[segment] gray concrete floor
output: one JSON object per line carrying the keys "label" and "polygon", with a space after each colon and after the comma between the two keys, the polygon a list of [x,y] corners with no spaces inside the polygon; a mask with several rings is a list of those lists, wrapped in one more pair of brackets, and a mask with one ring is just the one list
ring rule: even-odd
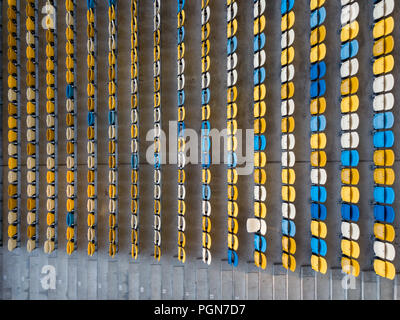
{"label": "gray concrete floor", "polygon": [[[199,165],[187,166],[187,201],[190,205],[187,214],[187,263],[181,266],[176,257],[176,165],[163,165],[163,218],[162,239],[163,255],[160,263],[155,263],[151,256],[153,249],[152,213],[153,167],[146,163],[144,150],[151,144],[145,141],[146,132],[152,128],[153,110],[152,79],[152,1],[140,1],[139,9],[140,113],[141,160],[140,175],[140,257],[136,262],[130,258],[130,211],[129,207],[130,167],[130,89],[129,85],[130,39],[128,1],[119,1],[118,62],[120,211],[119,218],[119,252],[116,259],[108,258],[107,227],[107,116],[107,10],[105,1],[99,1],[98,12],[99,155],[99,204],[98,253],[90,259],[86,254],[86,150],[86,72],[78,72],[78,176],[78,212],[78,250],[69,258],[65,252],[65,218],[66,152],[64,147],[65,135],[65,10],[63,1],[58,1],[59,59],[59,223],[59,250],[48,257],[42,251],[45,235],[45,210],[41,211],[39,249],[30,254],[26,253],[26,195],[22,194],[21,248],[9,253],[6,247],[0,248],[0,298],[5,299],[398,299],[399,278],[393,281],[377,278],[372,268],[373,216],[371,203],[373,186],[372,157],[372,69],[370,65],[372,48],[372,1],[360,1],[360,74],[361,125],[359,130],[361,138],[360,148],[361,200],[361,267],[363,271],[352,290],[344,290],[341,285],[343,276],[340,270],[340,59],[340,0],[327,2],[327,69],[328,167],[328,262],[330,270],[327,275],[315,274],[310,267],[309,134],[309,0],[297,0],[295,6],[296,130],[297,246],[297,271],[289,274],[281,267],[280,154],[280,1],[267,1],[267,86],[268,196],[267,270],[259,271],[252,264],[252,236],[245,232],[245,220],[252,215],[251,176],[240,177],[238,186],[240,195],[239,266],[234,270],[223,260],[226,255],[226,167],[218,164],[212,167],[212,214],[213,263],[209,268],[201,262],[201,173]],[[223,129],[226,124],[225,98],[226,48],[225,0],[211,1],[211,123],[214,128]],[[187,127],[199,130],[201,120],[200,97],[200,1],[186,1],[186,89]],[[176,119],[176,0],[162,0],[162,117],[164,130],[168,131],[168,121]],[[252,128],[252,54],[252,1],[238,0],[239,8],[238,18],[239,128]],[[76,49],[78,70],[86,70],[86,2],[78,1],[78,45]],[[57,289],[44,291],[40,283],[42,267],[48,264],[56,266]],[[40,114],[45,115],[44,31],[40,32]],[[45,144],[41,142],[40,146],[41,208],[45,209]],[[26,137],[22,129],[22,190],[26,190]],[[2,177],[7,182],[7,132],[3,130],[3,158]],[[5,201],[2,206],[2,224],[3,244],[7,242],[7,206]],[[25,11],[23,7],[22,16],[21,52],[25,51]],[[25,125],[25,98],[22,94],[21,125]],[[2,55],[3,75],[7,73],[6,57]],[[394,12],[395,22],[400,16],[400,6]],[[2,35],[3,44],[7,44],[7,35],[4,29]],[[6,9],[3,3],[3,26],[6,21]],[[3,111],[3,128],[7,127],[7,119]],[[397,66],[394,72],[396,81],[400,81]],[[41,128],[45,127],[45,116],[41,116]],[[398,40],[400,30],[396,27],[394,36]],[[41,130],[41,141],[45,141],[45,130]],[[21,80],[25,79],[23,58]],[[400,116],[397,107],[394,111],[396,119]],[[7,92],[3,90],[3,101],[7,100]],[[395,150],[397,155],[400,144],[396,141]],[[399,58],[399,50],[396,46],[395,59]],[[399,210],[399,202],[395,202],[395,211]],[[3,89],[8,85],[3,76]],[[6,200],[6,191],[4,187],[2,197]],[[400,95],[396,90],[395,98],[400,100]],[[398,217],[395,222],[397,232],[399,222]],[[399,258],[394,263],[399,269]],[[397,126],[394,134],[400,136]],[[399,161],[394,167],[399,170]]]}

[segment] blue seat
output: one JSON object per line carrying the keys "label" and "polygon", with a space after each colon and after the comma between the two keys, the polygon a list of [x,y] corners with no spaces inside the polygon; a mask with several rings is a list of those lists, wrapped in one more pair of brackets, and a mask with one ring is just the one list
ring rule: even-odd
{"label": "blue seat", "polygon": [[341,206],[341,215],[343,220],[358,222],[360,214],[359,209],[357,205],[343,204]]}
{"label": "blue seat", "polygon": [[265,68],[263,67],[259,68],[254,70],[254,85],[258,85],[264,82],[266,77],[266,75]]}
{"label": "blue seat", "polygon": [[202,168],[206,169],[210,168],[211,161],[211,157],[209,153],[208,152],[206,153],[202,153],[201,159],[202,163]]}
{"label": "blue seat", "polygon": [[310,195],[311,193],[311,200],[315,202],[319,202],[323,203],[326,202],[327,196],[327,192],[325,187],[321,186],[313,186],[312,185]]}
{"label": "blue seat", "polygon": [[289,12],[293,9],[294,4],[294,0],[288,0],[284,1],[281,1],[281,14],[283,15]]}
{"label": "blue seat", "polygon": [[324,131],[326,128],[326,119],[325,115],[320,115],[318,116],[313,116],[310,121],[310,128],[312,132]]}
{"label": "blue seat", "polygon": [[181,91],[178,91],[178,106],[183,106],[185,102],[185,93],[182,89]]}
{"label": "blue seat", "polygon": [[294,237],[296,233],[296,227],[294,222],[290,220],[284,219],[282,221],[282,231],[283,235],[291,237]]}
{"label": "blue seat", "polygon": [[183,121],[179,121],[181,122],[178,122],[178,137],[184,137],[185,133],[185,123]]}
{"label": "blue seat", "polygon": [[185,4],[185,0],[178,0],[178,12],[179,12],[184,8]]}
{"label": "blue seat", "polygon": [[358,54],[359,49],[359,45],[357,40],[354,40],[350,42],[347,42],[341,46],[341,59],[342,61],[352,58]]}
{"label": "blue seat", "polygon": [[265,253],[267,248],[267,244],[266,239],[262,236],[255,234],[254,237],[254,246],[257,251]]}
{"label": "blue seat", "polygon": [[349,166],[353,167],[357,167],[359,163],[359,154],[357,150],[345,150],[347,151],[342,151],[341,156],[341,161],[342,165],[347,167]]}
{"label": "blue seat", "polygon": [[229,55],[233,53],[237,50],[237,40],[236,36],[232,36],[234,37],[228,39],[227,42],[227,54]]}
{"label": "blue seat", "polygon": [[253,42],[254,51],[256,52],[264,48],[266,40],[265,35],[264,33],[261,33],[254,37],[254,44]]}
{"label": "blue seat", "polygon": [[182,27],[178,29],[177,34],[178,44],[182,43],[184,41],[185,33],[185,29],[183,25]]}
{"label": "blue seat", "polygon": [[116,0],[108,0],[108,3],[110,7],[113,5],[115,6],[116,2]]}
{"label": "blue seat", "polygon": [[312,64],[310,70],[310,76],[312,81],[319,79],[324,77],[326,73],[326,65],[324,61],[320,61],[322,62]]}
{"label": "blue seat", "polygon": [[66,95],[68,99],[73,99],[74,97],[74,89],[72,85],[67,85],[66,90]]}
{"label": "blue seat", "polygon": [[137,170],[139,166],[139,159],[137,154],[133,154],[131,158],[131,163],[132,169]]}
{"label": "blue seat", "polygon": [[237,166],[237,154],[233,151],[229,151],[231,152],[228,152],[227,156],[227,160],[228,168],[236,168]]}
{"label": "blue seat", "polygon": [[373,123],[375,131],[376,130],[389,129],[393,127],[394,123],[394,117],[392,112],[386,112],[384,113],[375,114],[374,116]]}
{"label": "blue seat", "polygon": [[317,239],[319,238],[312,237],[311,241],[311,245],[312,253],[316,255],[319,255],[325,257],[327,253],[327,246],[326,242],[322,239]]}
{"label": "blue seat", "polygon": [[312,219],[317,220],[322,220],[322,221],[326,220],[327,216],[327,210],[325,205],[324,204],[312,203],[311,206],[311,215]]}
{"label": "blue seat", "polygon": [[254,150],[257,151],[261,151],[265,150],[266,146],[266,137],[263,135],[255,135],[254,138]]}
{"label": "blue seat", "polygon": [[155,153],[154,156],[154,168],[156,169],[160,169],[161,167],[161,157],[159,153]]}
{"label": "blue seat", "polygon": [[373,139],[374,147],[377,148],[389,148],[393,147],[394,143],[394,135],[392,131],[382,131],[374,133]]}
{"label": "blue seat", "polygon": [[325,80],[320,80],[316,81],[313,81],[311,82],[310,93],[312,99],[319,97],[324,95],[326,91],[326,84]]}
{"label": "blue seat", "polygon": [[322,7],[317,10],[315,10],[311,13],[310,24],[312,30],[318,26],[322,25],[326,18],[326,9],[323,7]]}
{"label": "blue seat", "polygon": [[87,5],[88,9],[94,9],[95,5],[95,0],[87,0]]}
{"label": "blue seat", "polygon": [[395,193],[392,187],[375,187],[374,190],[374,199],[377,203],[392,204],[394,203],[395,197]]}
{"label": "blue seat", "polygon": [[211,140],[209,136],[205,135],[206,136],[202,136],[201,139],[202,143],[201,147],[202,152],[209,152],[211,147]]}
{"label": "blue seat", "polygon": [[209,103],[210,99],[210,89],[208,88],[202,90],[202,105],[205,105]]}
{"label": "blue seat", "polygon": [[202,188],[202,197],[204,200],[208,200],[208,202],[211,198],[211,189],[209,185],[204,185],[203,183]]}
{"label": "blue seat", "polygon": [[115,125],[116,118],[116,114],[115,111],[111,110],[110,112],[109,110],[109,125]]}
{"label": "blue seat", "polygon": [[395,213],[393,207],[380,205],[375,205],[374,208],[374,217],[376,221],[378,221],[388,223],[393,223],[395,218]]}
{"label": "blue seat", "polygon": [[74,214],[70,212],[68,212],[66,218],[66,223],[68,227],[73,227],[74,225]]}
{"label": "blue seat", "polygon": [[238,256],[236,252],[230,249],[228,249],[228,254],[227,252],[228,257],[228,261],[229,265],[233,265],[235,268],[238,264]]}
{"label": "blue seat", "polygon": [[202,121],[201,126],[201,131],[202,135],[209,135],[211,127],[211,125],[209,121],[208,120],[206,121]]}
{"label": "blue seat", "polygon": [[93,126],[95,121],[95,116],[94,112],[88,112],[87,119],[88,126]]}

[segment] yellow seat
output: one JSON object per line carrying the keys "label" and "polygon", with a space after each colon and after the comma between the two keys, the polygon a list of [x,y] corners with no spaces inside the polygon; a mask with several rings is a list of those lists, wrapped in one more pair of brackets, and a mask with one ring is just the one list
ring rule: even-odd
{"label": "yellow seat", "polygon": [[15,158],[11,158],[11,156],[8,160],[8,168],[11,170],[13,170],[17,168],[18,166],[18,160]]}
{"label": "yellow seat", "polygon": [[254,254],[254,262],[256,266],[260,268],[265,270],[267,266],[267,260],[266,255],[260,252],[255,251]]}
{"label": "yellow seat", "polygon": [[360,248],[357,242],[344,239],[341,242],[341,249],[343,254],[349,257],[356,259],[359,257],[360,253]]}
{"label": "yellow seat", "polygon": [[327,138],[325,133],[319,133],[311,135],[310,142],[311,149],[325,149],[326,147],[327,142]]}
{"label": "yellow seat", "polygon": [[296,198],[296,192],[294,187],[290,186],[282,186],[281,190],[282,200],[286,202],[294,202]]}
{"label": "yellow seat", "polygon": [[389,168],[380,168],[374,170],[374,180],[376,184],[389,185],[393,185],[395,181],[395,173],[393,169]]}
{"label": "yellow seat", "polygon": [[311,265],[313,270],[322,274],[326,274],[327,270],[327,262],[325,258],[314,255],[312,255],[311,258]]}
{"label": "yellow seat", "polygon": [[73,253],[75,249],[74,242],[70,241],[68,241],[67,244],[66,250],[68,255],[71,255]]}
{"label": "yellow seat", "polygon": [[293,272],[296,270],[296,261],[293,255],[289,255],[285,253],[283,253],[282,256],[282,264],[284,268]]}
{"label": "yellow seat", "polygon": [[320,98],[313,99],[310,104],[310,111],[312,115],[321,114],[325,112],[326,108],[326,101],[325,97],[318,97]]}
{"label": "yellow seat", "polygon": [[29,101],[28,103],[27,101],[27,113],[31,115],[34,114],[35,114],[36,110],[36,107],[34,103],[33,105],[33,103]]}
{"label": "yellow seat", "polygon": [[35,51],[31,46],[27,46],[26,51],[27,60],[28,59],[35,59]]}
{"label": "yellow seat", "polygon": [[28,143],[27,146],[27,154],[30,156],[35,154],[36,150],[36,148],[34,144],[30,143]]}
{"label": "yellow seat", "polygon": [[74,209],[75,203],[73,199],[67,199],[67,210],[68,212],[72,212]]}
{"label": "yellow seat", "polygon": [[116,186],[114,185],[110,185],[109,188],[109,197],[111,198],[115,198],[116,196]]}
{"label": "yellow seat", "polygon": [[73,55],[74,53],[74,46],[71,41],[67,41],[66,46],[66,53],[69,55]]}
{"label": "yellow seat", "polygon": [[385,37],[375,41],[373,48],[373,55],[376,57],[386,54],[387,54],[391,53],[394,49],[394,39],[392,35]]}
{"label": "yellow seat", "polygon": [[17,234],[17,226],[13,225],[9,225],[8,228],[8,237],[10,238],[14,238]]}
{"label": "yellow seat", "polygon": [[239,228],[237,219],[230,217],[228,219],[228,229],[229,233],[237,234],[238,232],[238,228]]}
{"label": "yellow seat", "polygon": [[[237,21],[236,19],[231,20],[233,21],[228,22],[227,27],[227,38],[231,38],[232,37],[236,34],[238,26]],[[254,32],[256,30],[255,26],[254,28]],[[265,26],[265,20],[264,22],[264,28]]]}
{"label": "yellow seat", "polygon": [[73,41],[74,37],[74,33],[71,27],[67,27],[66,32],[66,39],[69,41]]}
{"label": "yellow seat", "polygon": [[266,157],[266,153],[264,152],[256,152],[254,155],[254,166],[257,167],[265,167],[266,165],[266,161],[267,161]]}
{"label": "yellow seat", "polygon": [[68,227],[66,233],[66,237],[68,241],[70,241],[74,239],[74,228]]}
{"label": "yellow seat", "polygon": [[228,233],[228,248],[233,249],[231,250],[237,251],[239,246],[239,241],[237,236],[233,234]]}
{"label": "yellow seat", "polygon": [[377,166],[393,166],[395,159],[395,155],[393,151],[394,150],[378,150],[374,152],[374,164]]}
{"label": "yellow seat", "polygon": [[344,202],[352,203],[356,204],[359,202],[360,196],[359,190],[357,187],[353,187],[344,186],[341,190],[341,197]]}
{"label": "yellow seat", "polygon": [[253,34],[256,35],[264,31],[266,24],[266,22],[265,15],[261,15],[261,16],[255,19],[254,22]]}
{"label": "yellow seat", "polygon": [[[254,215],[258,218],[264,219],[265,218],[267,213],[267,209],[265,203],[261,202],[254,202]],[[235,210],[234,215],[236,218],[237,216],[238,211],[235,209],[238,209],[237,206],[234,206]],[[228,213],[231,213],[231,211],[230,211],[232,206],[229,206],[229,202],[228,204]],[[235,203],[236,205],[238,204],[236,203]]]}
{"label": "yellow seat", "polygon": [[374,234],[376,238],[380,240],[389,242],[393,242],[395,238],[395,231],[393,226],[388,224],[376,223],[374,225]]}
{"label": "yellow seat", "polygon": [[72,184],[74,181],[74,172],[72,171],[68,171],[67,174],[67,182],[68,184]]}
{"label": "yellow seat", "polygon": [[373,36],[376,40],[377,39],[390,34],[393,32],[394,28],[394,20],[392,16],[389,17],[384,19],[383,19],[378,22],[374,25],[373,32]]}
{"label": "yellow seat", "polygon": [[89,241],[87,250],[88,256],[93,256],[95,252],[95,244],[93,242],[90,242]]}
{"label": "yellow seat", "polygon": [[360,266],[357,260],[346,258],[348,257],[342,257],[341,262],[342,270],[344,273],[353,275],[354,277],[358,277],[360,273]]}
{"label": "yellow seat", "polygon": [[326,37],[326,28],[323,24],[322,26],[320,26],[311,31],[310,42],[310,43],[312,47],[324,41]]}
{"label": "yellow seat", "polygon": [[326,46],[324,43],[311,47],[310,58],[311,63],[314,63],[322,60],[325,59],[326,53]]}
{"label": "yellow seat", "polygon": [[[292,63],[294,59],[295,55],[295,51],[293,46],[290,47],[286,49],[282,50],[281,55],[281,65],[284,66]],[[262,100],[261,98],[260,100]]]}
{"label": "yellow seat", "polygon": [[8,113],[10,116],[13,115],[17,115],[18,110],[16,105],[15,105],[11,103],[9,103],[8,106]]}
{"label": "yellow seat", "polygon": [[317,9],[323,6],[325,2],[325,0],[311,0],[310,3],[310,10],[313,11],[316,9]]}
{"label": "yellow seat", "polygon": [[236,201],[238,197],[238,190],[236,185],[228,185],[227,192],[228,201],[229,200],[234,201]]}
{"label": "yellow seat", "polygon": [[358,169],[350,168],[346,168],[341,170],[341,180],[343,184],[353,185],[357,185],[359,183],[360,177]]}
{"label": "yellow seat", "polygon": [[[238,207],[237,202],[233,202],[229,201],[227,205],[227,207],[228,215],[232,217],[237,217],[238,215]],[[257,203],[256,201],[255,205]]]}
{"label": "yellow seat", "polygon": [[[116,253],[116,245],[114,244],[109,244],[109,256],[111,257],[115,257]],[[158,248],[160,252],[161,250],[157,247],[154,248]],[[161,253],[158,254],[161,255]],[[159,261],[159,258],[158,259]]]}
{"label": "yellow seat", "polygon": [[394,57],[391,55],[387,55],[376,60],[373,65],[373,69],[374,75],[378,75],[391,72],[394,68]]}
{"label": "yellow seat", "polygon": [[284,100],[292,98],[294,95],[295,90],[294,83],[292,82],[288,82],[290,83],[286,83],[282,84],[281,89],[281,100]]}
{"label": "yellow seat", "polygon": [[325,167],[327,162],[327,157],[325,151],[316,151],[311,153],[310,162],[311,160],[311,165],[314,167]]}
{"label": "yellow seat", "polygon": [[254,174],[254,183],[257,184],[265,184],[266,182],[266,171],[263,169],[255,169]]}
{"label": "yellow seat", "polygon": [[55,222],[55,215],[52,213],[47,213],[47,217],[46,218],[47,224],[48,226],[52,226]]}
{"label": "yellow seat", "polygon": [[359,104],[359,99],[357,95],[353,95],[351,96],[343,97],[343,98],[341,102],[341,112],[344,113],[355,112],[358,110]]}
{"label": "yellow seat", "polygon": [[281,121],[281,132],[284,133],[290,133],[294,131],[295,127],[295,121],[293,117],[283,117]]}
{"label": "yellow seat", "polygon": [[327,234],[327,227],[325,223],[321,221],[312,221],[311,224],[311,231],[312,235],[318,238],[326,238]]}
{"label": "yellow seat", "polygon": [[11,185],[13,184],[9,185],[8,186],[8,195],[11,197],[13,197],[17,195],[18,189],[16,185]]}
{"label": "yellow seat", "polygon": [[282,239],[282,250],[292,255],[294,255],[296,251],[296,243],[294,239],[286,236],[283,236]]}
{"label": "yellow seat", "polygon": [[295,16],[294,11],[291,11],[283,16],[282,15],[281,22],[281,31],[283,32],[292,28],[295,22]]}
{"label": "yellow seat", "polygon": [[390,262],[377,259],[375,259],[374,262],[374,269],[377,275],[392,280],[395,278],[396,272],[394,265],[391,263]]}
{"label": "yellow seat", "polygon": [[95,215],[93,214],[89,214],[87,218],[87,222],[89,227],[94,227],[95,225]]}
{"label": "yellow seat", "polygon": [[16,88],[17,86],[17,80],[14,76],[10,75],[8,77],[8,87],[11,88]]}
{"label": "yellow seat", "polygon": [[288,184],[293,185],[295,182],[296,178],[296,174],[294,170],[292,169],[282,169],[281,173],[282,183],[284,184]]}
{"label": "yellow seat", "polygon": [[357,92],[359,88],[359,81],[357,77],[353,77],[351,78],[347,78],[342,81],[341,86],[341,95],[343,95],[343,96],[357,93]]}
{"label": "yellow seat", "polygon": [[27,227],[27,235],[28,239],[30,239],[34,238],[36,234],[36,230],[35,226],[30,225],[30,226]]}
{"label": "yellow seat", "polygon": [[266,122],[265,118],[259,118],[254,120],[254,134],[263,134],[266,130]]}
{"label": "yellow seat", "polygon": [[357,21],[353,21],[353,22],[344,26],[341,31],[341,43],[346,42],[356,38],[359,32],[359,25]]}

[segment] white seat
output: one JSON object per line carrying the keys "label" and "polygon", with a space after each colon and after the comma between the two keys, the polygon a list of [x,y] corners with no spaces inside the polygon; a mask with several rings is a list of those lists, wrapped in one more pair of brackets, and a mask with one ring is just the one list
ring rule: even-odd
{"label": "white seat", "polygon": [[247,223],[246,225],[248,234],[249,233],[260,233],[264,236],[267,232],[267,226],[265,220],[254,218],[251,218],[247,219]]}
{"label": "white seat", "polygon": [[341,127],[343,131],[356,130],[358,129],[360,121],[359,118],[358,114],[353,113],[351,114],[347,114],[342,116],[341,123]]}
{"label": "white seat", "polygon": [[281,82],[283,83],[288,82],[293,80],[295,73],[295,69],[293,65],[291,64],[287,66],[286,66],[281,69]]}
{"label": "white seat", "polygon": [[342,222],[341,227],[342,236],[350,240],[356,241],[358,240],[360,235],[360,231],[358,225],[354,223],[344,222]]}
{"label": "white seat", "polygon": [[283,117],[288,116],[289,116],[293,115],[295,107],[295,104],[293,100],[291,98],[290,100],[286,100],[282,101],[281,106],[281,114]]}
{"label": "white seat", "polygon": [[[266,60],[266,55],[265,50],[263,50],[256,52],[254,55],[254,59],[253,64],[254,62],[254,68],[258,68],[263,66],[265,64]],[[234,53],[235,55],[237,54],[235,53]]]}
{"label": "white seat", "polygon": [[283,49],[289,47],[294,43],[295,37],[295,33],[293,29],[291,29],[289,30],[284,32],[281,37],[281,48]]}
{"label": "white seat", "polygon": [[281,162],[283,167],[293,167],[295,164],[295,156],[294,152],[290,151],[291,152],[282,152]]}
{"label": "white seat", "polygon": [[374,93],[381,93],[385,91],[389,91],[393,90],[394,86],[394,78],[392,74],[388,74],[379,77],[374,80],[373,85],[373,89]]}
{"label": "white seat", "polygon": [[378,112],[381,111],[388,111],[392,109],[394,105],[394,95],[391,93],[386,93],[379,95],[374,98],[373,105],[374,111]]}
{"label": "white seat", "polygon": [[266,6],[266,4],[265,0],[258,0],[258,1],[254,3],[254,7],[253,14],[254,17],[257,17],[263,14],[265,10]]}
{"label": "white seat", "polygon": [[254,186],[254,198],[257,202],[258,201],[264,202],[266,199],[267,194],[266,189],[264,186],[256,186],[258,185]]}
{"label": "white seat", "polygon": [[235,52],[230,55],[228,55],[227,60],[227,69],[230,70],[235,69],[237,65],[238,59],[236,52]]}
{"label": "white seat", "polygon": [[282,215],[284,218],[294,220],[296,216],[296,208],[294,204],[292,203],[282,203]]}
{"label": "white seat", "polygon": [[322,169],[312,169],[311,172],[310,177],[311,175],[311,180],[312,184],[321,185],[325,185],[327,181],[327,173],[325,169],[321,168]]}
{"label": "white seat", "polygon": [[342,26],[352,22],[358,17],[359,13],[359,6],[358,2],[354,2],[350,4],[345,6],[346,7],[342,7],[341,16],[341,22]]}
{"label": "white seat", "polygon": [[357,74],[359,70],[359,62],[357,58],[352,58],[354,59],[347,60],[341,64],[341,70],[340,68],[341,78],[347,78],[353,76]]}
{"label": "white seat", "polygon": [[[232,4],[227,7],[227,21],[230,21],[236,17],[238,11],[238,7],[236,2],[233,2]],[[204,24],[208,22],[210,15],[210,9],[208,5],[206,8],[202,10],[202,14],[202,15],[206,17],[208,19],[204,20],[202,17],[202,24]],[[205,13],[204,15],[203,13],[204,11]]]}
{"label": "white seat", "polygon": [[350,148],[354,149],[358,147],[359,143],[359,134],[356,132],[349,132],[342,134],[341,140],[341,144],[342,148],[346,149]]}
{"label": "white seat", "polygon": [[281,146],[282,150],[293,150],[295,146],[295,138],[294,134],[283,134],[281,138]]}
{"label": "white seat", "polygon": [[211,216],[211,203],[207,200],[202,200],[202,215],[209,216],[207,217]]}
{"label": "white seat", "polygon": [[374,20],[378,20],[389,15],[393,12],[394,8],[394,0],[383,0],[375,4],[373,14]]}

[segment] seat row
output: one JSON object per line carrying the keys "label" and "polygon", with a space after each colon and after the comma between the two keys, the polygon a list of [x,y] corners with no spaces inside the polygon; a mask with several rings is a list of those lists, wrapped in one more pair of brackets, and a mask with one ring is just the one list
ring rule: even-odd
{"label": "seat row", "polygon": [[210,265],[212,260],[211,249],[212,244],[211,233],[210,235],[211,229],[211,189],[210,184],[212,176],[210,168],[211,162],[210,147],[211,149],[210,134],[211,123],[210,125],[211,108],[209,102],[211,97],[210,84],[210,74],[209,70],[211,62],[210,57],[210,50],[211,46],[210,41],[211,26],[209,21],[211,16],[211,11],[209,5],[209,0],[202,0],[201,9],[201,48],[202,70],[201,78],[202,96],[202,103],[201,146],[202,181],[202,259],[205,264]]}
{"label": "seat row", "polygon": [[[265,220],[267,211],[266,207],[267,193],[265,185],[266,181],[266,147],[267,147],[265,131],[266,131],[266,107],[265,94],[255,94],[253,97],[254,137],[254,158],[255,162],[254,175],[254,218],[247,221],[247,231],[254,234],[254,262],[257,267],[265,269],[267,265],[266,251],[267,249],[266,235],[267,229]],[[258,44],[254,51],[253,72],[254,79],[253,84],[255,89],[261,91],[266,92],[265,88],[266,72],[265,68],[266,56],[265,45],[259,40],[261,37],[265,38],[266,17],[265,14],[266,4],[265,0],[254,0],[253,20],[253,30],[254,42]]]}
{"label": "seat row", "polygon": [[[310,26],[311,30],[310,43],[311,47],[310,56],[310,64],[311,62],[310,75],[311,82],[310,89],[310,106],[311,116],[310,127],[311,135],[310,140],[311,154],[311,158],[317,158],[317,163],[311,163],[311,186],[310,195],[312,204],[311,209],[317,207],[318,212],[322,211],[326,212],[325,203],[327,199],[327,193],[325,185],[327,181],[327,173],[325,167],[327,161],[320,161],[320,154],[322,158],[326,158],[326,153],[327,137],[325,133],[326,127],[326,119],[325,115],[326,105],[325,92],[326,94],[326,83],[324,78],[326,75],[326,66],[325,62],[326,52],[326,28],[324,24],[327,14],[324,5],[326,0],[310,0]],[[327,244],[325,240],[327,236],[327,227],[325,222],[326,216],[322,216],[311,212],[312,221],[310,226],[311,232],[311,263],[312,269],[323,274],[327,273],[327,263],[326,259],[327,249]]]}
{"label": "seat row", "polygon": [[139,237],[138,233],[139,225],[139,118],[138,95],[138,70],[139,66],[138,57],[138,0],[131,0],[131,151],[132,155],[131,168],[131,229],[131,237],[132,241],[131,248],[131,252],[132,258],[137,259],[139,250]]}
{"label": "seat row", "polygon": [[[76,89],[75,84],[76,73],[75,72],[75,48],[76,26],[76,5],[75,0],[65,0],[66,16],[66,30],[65,34],[66,38],[66,109],[66,144],[67,160],[66,158],[67,168],[66,202],[67,214],[66,218],[67,226],[66,234],[67,242],[66,252],[69,256],[75,251],[76,245],[75,229],[77,220],[75,207],[76,197],[76,185],[75,176],[77,173],[77,151],[76,153],[77,134],[76,125],[77,103],[75,96]],[[88,32],[95,32],[91,31],[89,28]]]}
{"label": "seat row", "polygon": [[26,40],[27,46],[26,50],[27,62],[26,66],[27,72],[26,85],[27,89],[26,93],[27,103],[27,190],[27,239],[27,251],[31,252],[36,248],[38,239],[37,234],[38,228],[39,206],[39,154],[38,150],[39,136],[39,119],[38,75],[39,75],[37,57],[38,59],[38,0],[30,0],[26,2],[26,29],[27,27]]}
{"label": "seat row", "polygon": [[[161,185],[161,85],[161,79],[160,75],[161,71],[160,43],[161,39],[161,15],[160,17],[161,4],[161,0],[153,0],[153,36],[154,54],[153,58],[154,102],[154,120],[153,124],[154,134],[154,204],[153,210],[154,216],[153,229],[154,227],[154,260],[159,261],[161,257]],[[184,10],[177,13],[178,25],[183,25],[185,19]],[[184,44],[178,45],[178,60],[184,53]],[[184,103],[184,95],[182,95],[180,100],[178,97],[178,104],[183,105]],[[178,208],[179,211],[185,210],[185,208]]]}
{"label": "seat row", "polygon": [[108,74],[109,78],[108,87],[108,105],[109,109],[108,113],[109,135],[108,140],[109,144],[109,148],[108,152],[109,156],[109,174],[108,189],[109,205],[108,209],[109,215],[109,256],[114,258],[118,250],[118,139],[117,141],[118,133],[118,112],[117,89],[117,0],[108,0],[108,28],[109,32],[108,45],[109,49],[108,56]]}
{"label": "seat row", "polygon": [[357,20],[359,13],[359,5],[357,1],[353,0],[341,0],[341,49],[340,53],[341,63],[340,74],[341,72],[341,110],[342,114],[341,119],[341,180],[342,184],[341,193],[341,211],[342,215],[341,234],[341,247],[342,255],[341,264],[343,272],[358,277],[360,270],[360,266],[358,260],[360,252],[360,248],[358,242],[360,234],[360,230],[358,225],[359,213],[358,203],[360,198],[358,185],[360,178],[360,174],[358,168],[359,158],[359,154],[357,149],[359,145],[359,135],[357,131],[360,123],[359,117],[357,112],[359,107],[359,100],[358,95],[359,81],[357,76],[359,68],[359,63],[357,57],[359,45],[357,38],[359,31],[359,24]]}
{"label": "seat row", "polygon": [[[237,182],[238,178],[237,167],[237,149],[238,145],[237,138],[237,131],[238,127],[236,118],[238,109],[237,102],[238,92],[236,84],[238,79],[237,66],[237,38],[236,34],[238,29],[238,21],[236,17],[238,10],[238,3],[234,0],[227,0],[227,60],[234,63],[227,63],[227,152],[228,156],[227,163],[227,180],[228,184],[227,188],[228,212],[228,236],[227,240],[228,246],[227,255],[228,263],[235,267],[238,265],[238,257],[237,252],[239,245],[239,240],[237,235],[238,231],[238,205],[237,201],[238,197],[238,193]],[[207,222],[211,225],[211,221],[208,217]],[[204,228],[204,219],[203,226]]]}
{"label": "seat row", "polygon": [[87,241],[88,239],[87,252],[88,256],[93,256],[97,248],[97,167],[97,93],[97,46],[96,13],[97,5],[95,0],[87,0],[87,7],[87,88],[87,161],[88,168],[87,177],[87,222],[88,226]]}
{"label": "seat row", "polygon": [[[185,213],[186,207],[185,197],[186,199],[185,176],[185,161],[179,161],[177,170],[178,180],[178,197],[177,201],[178,207],[178,254],[178,260],[184,264],[186,261],[186,253],[185,249],[186,239],[185,233],[186,227]],[[185,0],[177,0],[177,10],[178,14],[177,21],[177,65],[179,66],[177,69],[177,82],[178,86],[177,91],[177,96],[185,96],[185,17]],[[185,130],[185,116],[186,112],[184,103],[177,105],[178,128],[177,137],[177,150],[179,159],[185,158],[185,147],[186,143]]]}
{"label": "seat row", "polygon": [[[296,261],[295,257],[296,249],[296,243],[295,239],[296,229],[295,223],[296,211],[295,203],[296,195],[295,183],[296,179],[296,174],[294,168],[296,160],[294,151],[295,145],[295,134],[294,136],[295,122],[294,116],[295,108],[294,96],[295,88],[294,80],[295,70],[294,63],[295,53],[294,44],[295,38],[294,23],[295,25],[294,0],[281,0],[281,87],[281,148],[282,150],[281,169],[282,189],[281,187],[282,207],[282,263],[283,267],[291,271],[295,271],[296,267]],[[263,95],[265,98],[265,87],[263,88]]]}
{"label": "seat row", "polygon": [[[56,229],[58,218],[58,211],[57,198],[58,190],[57,186],[58,178],[57,169],[56,165],[58,156],[58,137],[57,130],[58,126],[57,81],[57,56],[55,53],[57,50],[57,27],[50,17],[46,17],[46,22],[46,109],[46,139],[47,143],[46,148],[46,192],[47,198],[46,205],[47,215],[46,220],[47,224],[46,239],[44,246],[45,253],[50,254],[55,250],[57,234]],[[53,9],[55,14],[57,13],[57,5],[56,0],[47,1],[46,7],[50,13]],[[74,180],[74,175],[66,175],[69,182]],[[67,104],[67,108],[72,106]]]}
{"label": "seat row", "polygon": [[393,35],[395,23],[393,17],[395,0],[374,0],[374,9],[373,13],[374,19],[373,36],[374,40],[373,53],[373,69],[374,79],[373,88],[374,94],[373,109],[374,113],[373,124],[374,129],[373,144],[375,149],[374,156],[374,215],[375,219],[374,230],[375,241],[373,246],[375,255],[374,264],[374,269],[377,274],[385,278],[394,279],[396,271],[393,262],[395,258],[395,249],[393,245],[395,234],[393,223],[395,216],[393,206],[395,199],[395,192],[393,188],[395,177],[393,166],[395,159],[393,150],[394,142],[393,128],[394,124],[394,116],[392,111],[394,104],[394,96],[392,92],[395,82],[392,72],[395,64],[393,55],[394,45],[394,39]]}
{"label": "seat row", "polygon": [[20,130],[20,98],[20,12],[20,0],[8,0],[7,16],[8,44],[7,56],[8,64],[8,158],[8,250],[13,251],[19,245],[20,237],[19,231],[20,227],[20,199],[21,195],[20,184],[20,165],[21,161],[20,142],[21,137]]}

